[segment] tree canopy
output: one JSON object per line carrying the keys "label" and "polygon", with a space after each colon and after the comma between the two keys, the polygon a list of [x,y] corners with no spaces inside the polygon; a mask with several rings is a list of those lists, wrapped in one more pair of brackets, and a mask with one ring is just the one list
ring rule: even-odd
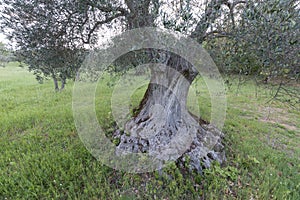
{"label": "tree canopy", "polygon": [[[37,76],[39,81],[45,76],[55,77],[70,71],[74,72],[80,63],[81,59],[67,58],[66,55],[76,55],[99,40],[99,34],[105,27],[119,32],[123,30],[149,26],[154,26],[163,27],[177,31],[183,32],[201,43],[206,39],[208,35],[219,33],[216,29],[216,20],[224,15],[222,12],[222,6],[226,6],[232,12],[238,4],[246,2],[240,1],[232,3],[227,0],[197,1],[187,0],[183,1],[169,0],[160,1],[158,0],[143,0],[109,1],[105,0],[99,1],[68,0],[66,1],[18,0],[2,0],[3,5],[1,17],[2,18],[1,27],[8,37],[16,43],[18,57],[22,59]],[[70,77],[70,73],[62,76]],[[66,59],[66,65],[62,62]],[[61,54],[64,50],[66,53]],[[69,54],[70,51],[75,51]],[[61,52],[57,54],[54,52]]]}
{"label": "tree canopy", "polygon": [[[75,71],[81,61],[76,59],[71,65],[63,68],[70,68],[74,70],[59,69],[63,66],[56,61],[65,61],[67,53],[59,59],[54,59],[53,50],[57,48],[57,52],[61,52],[66,48],[66,52],[73,51],[75,55],[87,47],[96,43],[105,27],[112,31],[120,32],[123,30],[147,26],[156,26],[179,31],[196,39],[200,44],[207,40],[219,54],[225,55],[219,59],[216,53],[216,59],[221,68],[226,63],[226,71],[242,71],[247,74],[256,72],[279,76],[283,75],[295,78],[299,73],[298,39],[299,35],[299,4],[294,0],[283,1],[279,0],[263,1],[258,0],[242,1],[216,0],[205,1],[183,0],[157,0],[95,1],[72,0],[62,1],[20,0],[2,0],[3,6],[1,14],[3,30],[9,38],[16,42],[19,55],[24,58],[31,58],[24,61],[29,64],[31,70],[35,71],[41,81],[41,75],[53,76],[49,69],[54,69],[53,73],[63,74],[64,71]],[[50,51],[49,55],[41,56]],[[222,45],[222,50],[216,47]],[[222,39],[215,41],[216,37]]]}

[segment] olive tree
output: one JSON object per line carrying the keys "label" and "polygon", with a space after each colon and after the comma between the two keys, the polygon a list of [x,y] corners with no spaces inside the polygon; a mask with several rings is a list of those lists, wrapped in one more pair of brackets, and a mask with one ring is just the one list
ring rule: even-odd
{"label": "olive tree", "polygon": [[216,57],[215,61],[218,62],[218,66],[225,72],[246,75],[252,75],[251,80],[254,76],[258,82],[267,83],[271,80],[276,83],[272,89],[275,89],[275,93],[273,93],[273,97],[278,99],[281,96],[290,97],[289,100],[294,99],[294,103],[298,103],[300,99],[298,87],[291,87],[290,82],[299,80],[300,69],[299,44],[300,31],[299,27],[300,21],[300,12],[299,1],[291,0],[283,1],[279,0],[263,1],[257,0],[251,0],[244,4],[240,5],[235,14],[236,22],[233,27],[231,23],[224,26],[232,33],[224,38],[212,38],[207,45],[211,52]]}
{"label": "olive tree", "polygon": [[[28,65],[29,70],[34,72],[38,81],[42,82],[44,78],[52,78],[54,82],[55,90],[63,89],[67,78],[73,78],[84,57],[85,50],[79,42],[78,44],[78,39],[72,37],[70,33],[73,30],[68,30],[71,26],[73,27],[79,25],[79,23],[75,22],[77,18],[81,20],[82,15],[85,15],[79,9],[72,1],[22,1],[24,0],[8,1],[4,0],[1,15],[1,27],[7,38],[15,43],[15,55],[20,62]],[[59,79],[61,82],[61,87],[59,88],[58,83]],[[76,12],[78,15],[74,16]]]}
{"label": "olive tree", "polygon": [[[88,0],[45,1],[41,0],[3,0],[5,9],[2,13],[4,20],[3,26],[8,36],[16,42],[19,50],[33,70],[44,75],[54,77],[58,74],[64,74],[61,69],[74,69],[74,57],[70,56],[87,45],[92,46],[99,39],[97,35],[104,27],[121,31],[147,27],[163,27],[180,32],[197,41],[200,45],[212,35],[219,37],[226,35],[220,24],[225,15],[229,17],[234,24],[234,11],[238,5],[246,3],[246,1],[212,0],[197,1],[193,0],[126,0],[122,1],[114,0],[102,0],[98,1]],[[151,68],[151,80],[159,80],[158,84],[149,84],[145,94],[133,118],[126,123],[126,132],[136,133],[140,130],[153,130],[151,138],[157,142],[152,143],[146,142],[146,145],[158,146],[181,131],[196,135],[191,145],[184,153],[191,156],[190,160],[191,168],[200,171],[203,166],[208,167],[212,161],[216,160],[221,163],[225,161],[224,149],[221,140],[223,134],[212,127],[208,128],[201,120],[194,116],[183,105],[184,120],[178,111],[178,101],[185,105],[190,86],[199,73],[191,64],[181,57],[168,51],[158,51],[154,49],[147,49],[141,53],[145,56],[145,60],[156,60],[167,67],[163,68]],[[119,148],[136,147],[143,146],[135,136],[127,136],[122,139]],[[207,141],[214,138],[218,138],[216,143],[211,150],[203,154],[202,150],[206,148]],[[151,108],[155,103],[164,107],[166,114],[161,122],[163,113]],[[66,60],[70,61],[67,65],[63,64]],[[166,88],[161,86],[162,82],[166,84]]]}

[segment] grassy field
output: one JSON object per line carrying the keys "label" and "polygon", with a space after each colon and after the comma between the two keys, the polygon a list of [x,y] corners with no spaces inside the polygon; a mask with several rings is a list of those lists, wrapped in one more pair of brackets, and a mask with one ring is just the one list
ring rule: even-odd
{"label": "grassy field", "polygon": [[[131,174],[114,170],[101,164],[87,151],[77,135],[72,114],[72,83],[68,83],[65,91],[55,93],[51,80],[39,85],[32,74],[21,68],[12,62],[4,68],[0,68],[0,199],[138,199],[284,199],[300,200],[300,111],[285,104],[277,102],[266,104],[268,97],[268,90],[260,89],[256,98],[255,85],[250,82],[244,84],[236,95],[237,83],[231,80],[231,87],[227,88],[228,105],[227,116],[224,128],[227,159],[226,166],[221,167],[217,164],[213,165],[211,169],[205,170],[203,176],[180,170],[174,165],[165,168],[162,176],[157,172],[141,174]],[[101,124],[105,124],[108,130],[112,121],[108,114],[111,90],[106,84],[101,84],[101,94],[97,100],[97,114],[109,116],[98,120]],[[198,80],[200,87],[199,105],[202,117],[209,120],[210,112],[209,98],[208,93],[202,81]],[[137,104],[143,93],[143,88],[132,96],[133,105]]]}

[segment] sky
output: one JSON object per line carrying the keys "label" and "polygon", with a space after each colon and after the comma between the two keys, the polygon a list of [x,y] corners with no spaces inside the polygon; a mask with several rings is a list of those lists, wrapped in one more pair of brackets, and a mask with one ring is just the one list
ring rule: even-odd
{"label": "sky", "polygon": [[9,42],[1,32],[0,34],[0,42],[7,44],[9,43]]}

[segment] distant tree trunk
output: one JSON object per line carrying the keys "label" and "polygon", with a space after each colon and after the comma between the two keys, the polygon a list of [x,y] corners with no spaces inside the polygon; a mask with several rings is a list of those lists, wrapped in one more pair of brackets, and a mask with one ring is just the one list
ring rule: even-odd
{"label": "distant tree trunk", "polygon": [[57,78],[53,72],[52,75],[52,76],[55,88],[55,91],[59,91],[58,81]]}
{"label": "distant tree trunk", "polygon": [[66,82],[66,78],[62,78],[61,81],[61,89],[59,90],[64,90]]}

